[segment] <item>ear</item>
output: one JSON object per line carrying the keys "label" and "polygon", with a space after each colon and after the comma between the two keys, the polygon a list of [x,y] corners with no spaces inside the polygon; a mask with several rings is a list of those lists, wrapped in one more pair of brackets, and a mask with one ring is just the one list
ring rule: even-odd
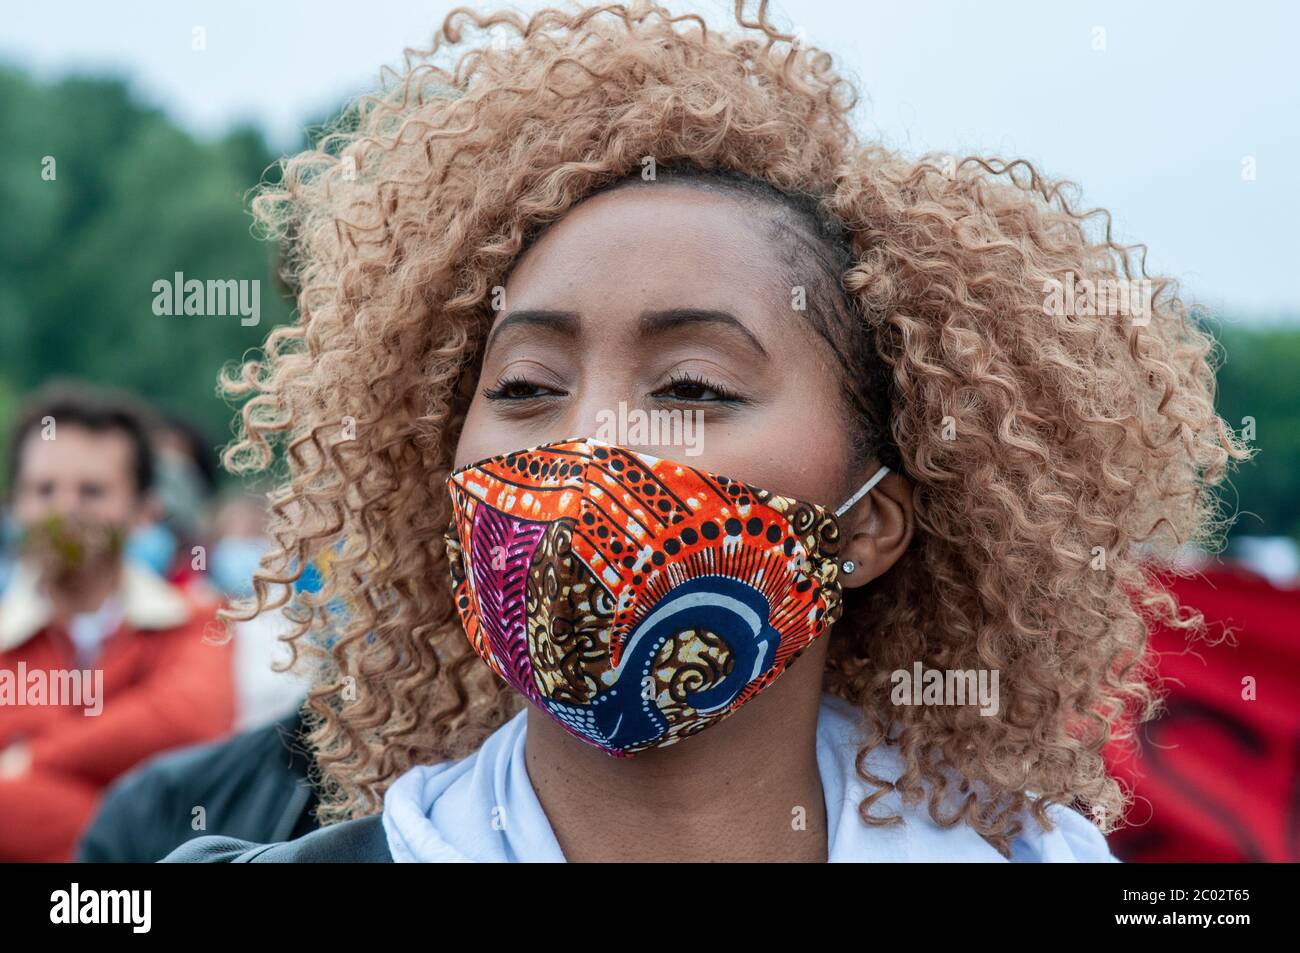
{"label": "ear", "polygon": [[842,544],[839,557],[841,564],[852,560],[855,570],[849,574],[842,570],[838,578],[845,589],[857,588],[876,579],[894,565],[906,550],[914,533],[913,487],[909,480],[898,474],[891,472],[848,512],[841,519]]}

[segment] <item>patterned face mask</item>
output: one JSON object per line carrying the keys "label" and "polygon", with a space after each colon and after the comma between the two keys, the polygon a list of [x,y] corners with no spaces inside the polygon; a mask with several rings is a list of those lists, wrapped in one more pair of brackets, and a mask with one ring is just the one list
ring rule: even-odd
{"label": "patterned face mask", "polygon": [[717,723],[771,684],[812,641],[826,631],[842,612],[838,518],[887,473],[883,467],[835,513],[727,478],[591,439],[572,440],[507,454],[457,470],[448,481],[455,517],[446,539],[454,598],[471,646],[499,676],[578,737],[616,757],[675,743]]}
{"label": "patterned face mask", "polygon": [[20,530],[18,551],[50,581],[65,582],[88,572],[103,572],[106,564],[118,559],[123,551],[127,534],[123,528],[117,525],[75,516],[51,515]]}

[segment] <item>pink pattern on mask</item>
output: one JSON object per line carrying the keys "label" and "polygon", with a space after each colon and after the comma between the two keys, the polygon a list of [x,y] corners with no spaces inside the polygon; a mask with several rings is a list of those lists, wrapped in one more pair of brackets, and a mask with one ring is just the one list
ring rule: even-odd
{"label": "pink pattern on mask", "polygon": [[493,653],[513,686],[536,704],[544,703],[537,687],[527,641],[526,592],[528,568],[547,524],[521,520],[483,506],[470,534],[474,582],[483,611],[481,617]]}

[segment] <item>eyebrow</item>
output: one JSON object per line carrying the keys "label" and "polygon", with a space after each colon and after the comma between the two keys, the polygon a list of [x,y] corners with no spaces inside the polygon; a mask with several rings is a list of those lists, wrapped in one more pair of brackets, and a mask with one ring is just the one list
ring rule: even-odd
{"label": "eyebrow", "polygon": [[511,326],[528,326],[537,327],[565,334],[571,337],[576,336],[580,323],[580,319],[576,312],[539,309],[526,309],[508,313],[491,331],[485,344],[484,355],[490,353],[493,344],[502,332]]}
{"label": "eyebrow", "polygon": [[639,317],[638,332],[643,337],[661,333],[691,324],[714,324],[732,328],[740,332],[754,350],[764,357],[768,357],[768,353],[756,336],[738,319],[729,312],[710,309],[679,308],[660,311],[645,312]]}
{"label": "eyebrow", "polygon": [[[638,317],[637,336],[647,337],[668,332],[684,326],[696,324],[711,324],[725,326],[740,332],[754,350],[765,358],[770,356],[756,336],[737,318],[729,312],[713,309],[678,308],[644,312]],[[503,331],[512,326],[531,326],[574,337],[578,334],[581,320],[577,312],[545,309],[524,309],[507,314],[491,331],[485,345],[485,354],[490,352],[494,342]]]}

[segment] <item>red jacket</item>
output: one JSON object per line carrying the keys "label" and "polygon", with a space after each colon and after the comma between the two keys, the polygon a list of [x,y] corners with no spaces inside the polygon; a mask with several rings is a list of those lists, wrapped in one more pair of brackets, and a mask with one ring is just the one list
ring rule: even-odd
{"label": "red jacket", "polygon": [[[67,861],[103,790],[112,780],[147,757],[170,748],[218,737],[230,731],[235,717],[231,644],[210,639],[222,630],[214,618],[215,606],[202,604],[146,570],[127,565],[118,595],[121,618],[87,669],[78,665],[73,641],[65,627],[51,620],[49,608],[29,571],[19,567],[0,601],[0,751],[19,741],[28,744],[31,756],[30,770],[15,778],[0,777],[0,861]],[[72,682],[80,680],[85,694],[75,695]],[[53,698],[61,678],[64,692]]]}

